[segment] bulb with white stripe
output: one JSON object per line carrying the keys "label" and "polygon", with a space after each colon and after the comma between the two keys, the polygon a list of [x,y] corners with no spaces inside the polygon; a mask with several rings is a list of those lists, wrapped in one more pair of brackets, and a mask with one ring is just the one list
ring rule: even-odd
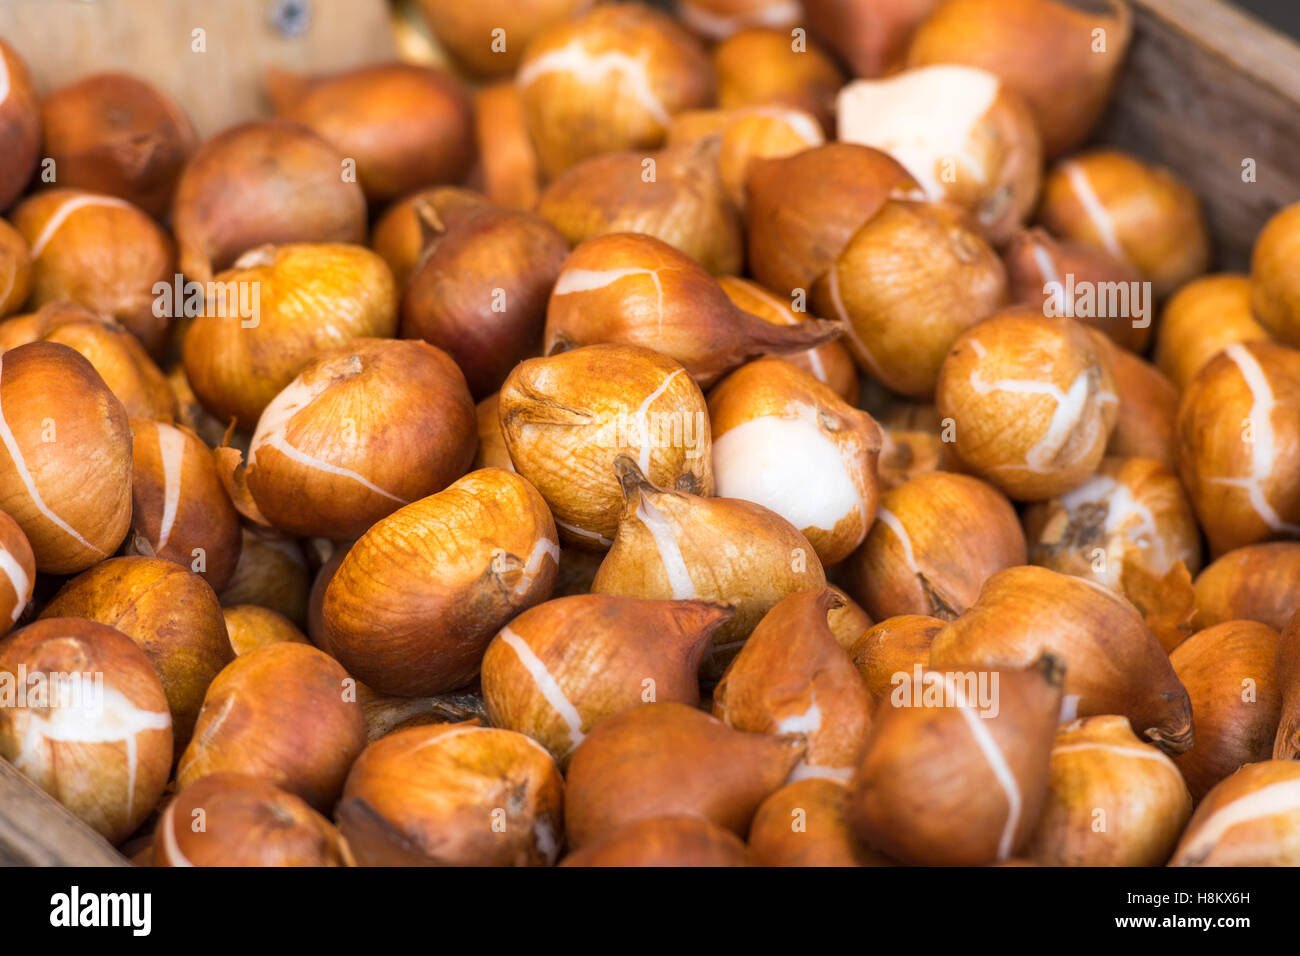
{"label": "bulb with white stripe", "polygon": [[1268,760],[1246,765],[1214,788],[1198,806],[1182,836],[1171,862],[1172,866],[1300,866],[1300,760]]}
{"label": "bulb with white stripe", "polygon": [[8,514],[0,510],[0,637],[12,629],[31,601],[36,578],[35,559],[30,545],[21,528]]}

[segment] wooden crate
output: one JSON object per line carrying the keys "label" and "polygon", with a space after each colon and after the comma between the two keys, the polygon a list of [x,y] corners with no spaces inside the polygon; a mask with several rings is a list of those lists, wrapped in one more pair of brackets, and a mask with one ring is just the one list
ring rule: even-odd
{"label": "wooden crate", "polygon": [[[1281,206],[1300,199],[1300,45],[1220,0],[1130,0],[1135,12],[1135,36],[1115,101],[1097,138],[1172,168],[1201,195],[1215,237],[1218,269],[1244,269],[1255,237],[1266,220]],[[126,858],[0,760],[0,865],[123,865]],[[214,75],[193,76],[132,50],[132,36],[118,32],[90,33],[84,20],[77,34],[80,54],[64,52],[58,65],[33,64],[38,78],[68,77],[92,68],[120,67],[144,72],[182,97],[208,135],[235,119],[263,110],[251,86]],[[375,33],[380,27],[372,9],[362,37],[327,22],[323,47],[308,51],[268,35],[251,42],[239,62],[261,65],[281,57],[286,65],[328,69],[365,61],[364,52],[389,50],[391,41]],[[32,17],[29,9],[46,0],[20,0],[0,9],[0,36],[12,37],[21,51],[21,36],[48,36],[55,49],[69,51],[49,25],[19,27],[11,11],[27,5],[31,21],[57,9],[52,3]],[[198,0],[173,0],[176,7],[189,9],[176,17],[177,29],[192,22]],[[316,0],[317,12],[335,10],[354,0]],[[262,12],[266,5],[255,0],[232,0],[231,5]],[[1255,182],[1243,180],[1243,162],[1254,161]],[[212,108],[201,104],[224,97],[228,100]],[[182,75],[181,86],[165,78]],[[135,6],[145,0],[119,0]]]}

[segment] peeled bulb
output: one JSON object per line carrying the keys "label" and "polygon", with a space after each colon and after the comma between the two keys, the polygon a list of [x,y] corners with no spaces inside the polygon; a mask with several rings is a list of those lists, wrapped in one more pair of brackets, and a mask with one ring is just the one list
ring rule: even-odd
{"label": "peeled bulb", "polygon": [[803,758],[793,771],[794,777],[824,776],[846,781],[851,775],[870,728],[871,696],[846,651],[839,646],[827,623],[827,614],[839,601],[830,589],[796,593],[781,600],[760,622],[713,691],[713,714],[737,730],[780,735],[802,733],[808,744]]}
{"label": "peeled bulb", "polygon": [[37,98],[28,68],[12,47],[0,39],[0,86],[5,92],[0,98],[0,166],[0,211],[7,209],[24,190],[36,167],[40,154],[42,133]]}
{"label": "peeled bulb", "polygon": [[1116,419],[1118,400],[1106,355],[1078,322],[1022,310],[1007,310],[968,330],[956,341],[941,368],[935,394],[940,416],[953,422],[955,455],[967,469],[991,482],[1017,501],[1041,500],[1075,488],[1097,469]]}
{"label": "peeled bulb", "polygon": [[323,592],[321,644],[357,678],[379,692],[412,696],[435,694],[465,686],[478,672],[485,648],[497,631],[520,612],[546,599],[553,587],[559,553],[554,523],[541,495],[517,474],[490,468],[470,473],[443,490],[406,506],[379,520],[349,549]]}
{"label": "peeled bulb", "polygon": [[1124,716],[1095,716],[1063,725],[1057,732],[1051,755],[1051,780],[1047,799],[1027,852],[1040,864],[1058,866],[1157,866],[1165,864],[1192,809],[1192,798],[1175,762],[1156,748],[1137,739]]}
{"label": "peeled bulb", "polygon": [[1060,657],[1065,663],[1064,718],[1102,714],[1124,714],[1139,737],[1174,755],[1190,748],[1193,742],[1192,713],[1187,691],[1179,682],[1166,652],[1131,603],[1093,582],[1028,565],[1004,570],[989,578],[974,605],[933,639],[930,665],[940,669],[970,664],[986,666],[1026,666],[1046,650]]}
{"label": "peeled bulb", "polygon": [[750,865],[750,856],[745,844],[733,833],[699,817],[681,815],[647,818],[635,821],[595,839],[580,850],[565,857],[559,865],[566,867],[679,867],[683,866],[736,867]]}
{"label": "peeled bulb", "polygon": [[868,865],[883,865],[886,861],[857,840],[848,823],[849,790],[845,782],[823,778],[811,778],[790,782],[769,796],[759,807],[750,828],[749,843],[755,864],[765,866],[819,866],[852,867]]}
{"label": "peeled bulb", "polygon": [[1275,664],[1275,677],[1282,696],[1281,713],[1272,753],[1274,759],[1300,759],[1300,619],[1293,617],[1283,630],[1277,645]]}
{"label": "peeled bulb", "polygon": [[359,866],[453,865],[544,866],[554,863],[560,849],[564,783],[548,752],[529,738],[513,731],[462,724],[409,728],[371,743],[353,765],[335,816]]}
{"label": "peeled bulb", "polygon": [[631,461],[620,462],[624,504],[615,538],[590,587],[593,593],[665,600],[719,600],[734,606],[735,616],[714,631],[712,655],[705,662],[705,673],[716,678],[765,614],[788,594],[821,588],[827,583],[822,566],[808,540],[786,520],[762,506],[738,499],[706,497],[653,486]]}
{"label": "peeled bulb", "polygon": [[1215,787],[1200,804],[1184,832],[1171,862],[1172,866],[1300,866],[1300,762],[1272,760],[1246,765]]}
{"label": "peeled bulb", "polygon": [[1262,541],[1300,537],[1300,486],[1294,477],[1300,466],[1300,351],[1269,343],[1233,344],[1202,369],[1184,391],[1177,419],[1179,472],[1214,555]]}
{"label": "peeled bulb", "polygon": [[305,127],[281,120],[246,123],[225,131],[204,143],[187,164],[178,184],[171,216],[179,248],[179,268],[191,281],[207,282],[217,273],[228,268],[246,251],[267,243],[321,242],[363,242],[366,229],[366,200],[356,177],[344,178],[346,158],[336,148]]}
{"label": "peeled bulb", "polygon": [[936,6],[933,13],[923,20],[911,40],[906,63],[913,67],[931,64],[960,64],[987,69],[1024,97],[1040,128],[1047,157],[1058,156],[1083,142],[1092,132],[1106,108],[1132,34],[1132,15],[1128,4],[1112,0],[1083,9],[1057,0],[954,0]]}
{"label": "peeled bulb", "polygon": [[752,501],[776,512],[800,529],[814,547],[823,565],[829,566],[847,557],[862,542],[876,515],[878,500],[876,465],[881,445],[881,430],[872,417],[843,401],[831,389],[796,367],[779,359],[765,358],[746,364],[710,393],[709,412],[714,440],[713,463],[720,496]]}
{"label": "peeled bulb", "polygon": [[692,706],[699,702],[698,669],[716,628],[734,615],[727,605],[713,601],[654,601],[593,594],[554,599],[524,612],[499,631],[484,655],[481,681],[490,724],[522,732],[541,742],[562,765],[595,725],[616,713],[653,701],[672,701]]}
{"label": "peeled bulb", "polygon": [[567,774],[565,817],[569,845],[574,851],[621,826],[650,817],[684,814],[697,815],[734,832],[744,833],[761,801],[780,786],[804,752],[802,737],[743,733],[685,704],[662,702],[631,709],[601,722],[574,752]]}
{"label": "peeled bulb", "polygon": [[1181,287],[1167,302],[1159,324],[1154,362],[1181,392],[1207,363],[1232,344],[1269,341],[1269,334],[1254,316],[1251,304],[1251,282],[1248,276],[1224,273],[1200,277]]}
{"label": "peeled bulb", "polygon": [[549,26],[529,43],[516,74],[526,117],[545,175],[555,177],[587,157],[618,150],[654,148],[662,142],[674,112],[707,105],[714,95],[714,80],[709,62],[698,41],[665,14],[639,4],[600,5],[577,19]]}
{"label": "peeled bulb", "polygon": [[877,620],[908,614],[953,620],[975,602],[983,582],[999,570],[1026,563],[1025,537],[1012,503],[993,486],[970,476],[938,471],[918,476],[883,494],[877,517],[866,539],[847,564],[846,587],[861,600],[868,613]]}
{"label": "peeled bulb", "polygon": [[970,66],[939,65],[907,70],[884,79],[855,81],[840,90],[837,100],[839,140],[874,147],[894,157],[909,171],[933,202],[950,202],[969,212],[981,231],[993,241],[1003,242],[1028,218],[1037,197],[1041,175],[1041,145],[1034,118],[1017,92],[993,73]]}
{"label": "peeled bulb", "polygon": [[852,659],[877,704],[886,702],[900,680],[913,674],[916,666],[928,666],[933,640],[946,624],[943,620],[923,615],[899,615],[882,621],[870,628],[849,648]]}
{"label": "peeled bulb", "polygon": [[1193,747],[1175,759],[1195,799],[1200,800],[1214,786],[1242,765],[1276,757],[1274,741],[1287,684],[1274,669],[1280,646],[1276,630],[1254,621],[1231,621],[1200,631],[1174,649],[1169,658],[1181,682],[1187,688],[1193,709],[1196,737]]}
{"label": "peeled bulb", "polygon": [[926,400],[934,393],[941,365],[959,335],[996,312],[1006,301],[1006,270],[991,246],[973,230],[958,209],[943,205],[891,200],[853,235],[824,276],[813,285],[813,299],[820,313],[845,321],[845,340],[862,370],[895,392]]}
{"label": "peeled bulb", "polygon": [[720,142],[712,138],[666,148],[650,155],[637,152],[606,153],[583,161],[555,179],[541,194],[536,211],[555,226],[573,246],[594,237],[618,233],[639,233],[659,239],[695,260],[711,274],[738,273],[744,256],[739,219],[725,188],[720,169]]}
{"label": "peeled bulb", "polygon": [[1006,860],[1027,843],[1047,794],[1049,758],[1062,694],[1062,661],[1047,653],[1026,669],[980,670],[971,664],[925,671],[919,668],[878,708],[862,760],[851,783],[848,816],[854,832],[863,841],[899,862],[924,865],[980,865]]}
{"label": "peeled bulb", "polygon": [[509,376],[500,394],[499,413],[505,444],[515,467],[545,498],[567,543],[597,550],[610,546],[617,526],[623,493],[614,463],[628,455],[645,476],[657,485],[704,495],[712,494],[714,485],[710,434],[703,394],[684,368],[667,356],[629,345],[594,345],[522,362]]}
{"label": "peeled bulb", "polygon": [[830,341],[841,332],[840,324],[814,318],[793,326],[777,326],[737,307],[699,264],[662,242],[648,236],[621,233],[590,239],[578,246],[565,261],[554,288],[547,313],[544,347],[548,354],[580,346],[611,342],[654,349],[678,361],[706,389],[731,369],[768,352],[798,352]]}

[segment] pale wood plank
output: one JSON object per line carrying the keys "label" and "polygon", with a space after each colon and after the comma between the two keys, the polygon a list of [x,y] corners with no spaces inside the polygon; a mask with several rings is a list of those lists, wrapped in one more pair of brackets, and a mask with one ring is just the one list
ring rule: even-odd
{"label": "pale wood plank", "polygon": [[6,761],[0,758],[0,866],[126,866],[130,863],[98,834],[29,781]]}

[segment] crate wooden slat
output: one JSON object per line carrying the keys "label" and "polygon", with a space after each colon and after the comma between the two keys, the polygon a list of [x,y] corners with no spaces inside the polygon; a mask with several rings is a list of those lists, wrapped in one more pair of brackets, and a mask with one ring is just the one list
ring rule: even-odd
{"label": "crate wooden slat", "polygon": [[5,760],[0,759],[0,866],[126,866],[130,863],[101,837],[24,777]]}

